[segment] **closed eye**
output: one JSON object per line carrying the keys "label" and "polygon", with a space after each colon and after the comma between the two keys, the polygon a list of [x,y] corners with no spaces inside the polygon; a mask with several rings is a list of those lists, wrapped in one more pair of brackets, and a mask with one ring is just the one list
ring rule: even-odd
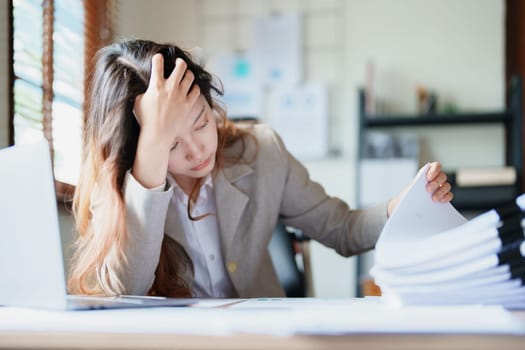
{"label": "closed eye", "polygon": [[209,121],[206,117],[206,119],[205,122],[197,127],[197,130],[199,130],[203,129],[208,125]]}
{"label": "closed eye", "polygon": [[203,105],[201,109],[197,115],[193,123],[193,125],[194,125],[198,124],[199,121],[204,114],[205,110],[205,105]]}

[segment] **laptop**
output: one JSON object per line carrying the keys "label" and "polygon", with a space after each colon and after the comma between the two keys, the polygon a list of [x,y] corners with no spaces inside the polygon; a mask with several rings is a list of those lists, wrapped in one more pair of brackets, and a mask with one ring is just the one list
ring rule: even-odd
{"label": "laptop", "polygon": [[0,305],[8,306],[29,307],[58,310],[73,310],[175,306],[185,306],[195,304],[199,300],[194,298],[172,298],[137,296],[99,297],[66,295],[66,280],[53,177],[48,143],[44,139],[33,144],[17,145],[0,150]]}

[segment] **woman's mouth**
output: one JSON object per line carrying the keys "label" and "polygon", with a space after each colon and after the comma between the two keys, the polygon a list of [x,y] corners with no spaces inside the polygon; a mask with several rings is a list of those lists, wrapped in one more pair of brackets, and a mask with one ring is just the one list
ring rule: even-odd
{"label": "woman's mouth", "polygon": [[207,167],[211,161],[211,156],[212,158],[211,154],[210,157],[198,165],[193,168],[189,169],[192,171],[199,171]]}

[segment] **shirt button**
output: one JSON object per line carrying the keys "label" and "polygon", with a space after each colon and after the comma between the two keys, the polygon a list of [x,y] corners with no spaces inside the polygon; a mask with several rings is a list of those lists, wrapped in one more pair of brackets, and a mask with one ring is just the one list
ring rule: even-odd
{"label": "shirt button", "polygon": [[227,265],[228,270],[231,274],[232,273],[236,272],[237,268],[237,264],[234,262],[229,262]]}
{"label": "shirt button", "polygon": [[216,260],[215,259],[215,255],[214,254],[210,254],[209,259],[212,261]]}

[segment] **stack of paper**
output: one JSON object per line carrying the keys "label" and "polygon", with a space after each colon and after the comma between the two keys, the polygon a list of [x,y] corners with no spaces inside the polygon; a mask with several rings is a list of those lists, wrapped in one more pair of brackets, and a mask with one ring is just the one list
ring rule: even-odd
{"label": "stack of paper", "polygon": [[376,246],[375,262],[371,272],[386,298],[405,304],[439,305],[450,304],[490,304],[501,305],[508,308],[525,308],[525,248],[523,228],[524,224],[525,195],[519,196],[516,201],[504,207],[490,210],[468,221],[456,211],[452,204],[433,202],[426,190],[427,165],[419,173],[411,190],[406,194],[385,226]]}

